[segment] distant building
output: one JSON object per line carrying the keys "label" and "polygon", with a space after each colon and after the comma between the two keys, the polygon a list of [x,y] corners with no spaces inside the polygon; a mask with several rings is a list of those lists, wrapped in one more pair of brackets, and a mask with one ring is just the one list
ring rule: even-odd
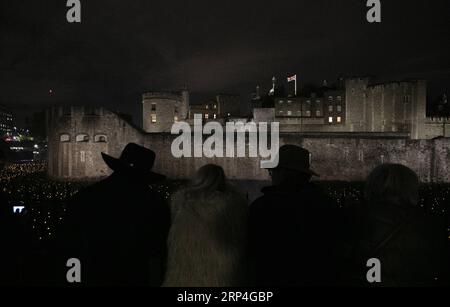
{"label": "distant building", "polygon": [[438,99],[436,100],[432,106],[431,112],[430,112],[433,117],[446,117],[450,116],[450,103],[449,105],[447,94],[442,94],[444,95],[440,95]]}
{"label": "distant building", "polygon": [[211,99],[201,104],[194,104],[190,105],[189,116],[190,120],[194,118],[194,114],[202,114],[202,118],[206,121],[211,120],[226,120],[230,118],[235,118],[240,116],[240,99],[239,95],[225,94],[220,94],[215,97],[215,99]]}
{"label": "distant building", "polygon": [[6,135],[12,132],[14,127],[13,121],[13,117],[12,113],[7,107],[0,105],[0,134],[2,135]]}
{"label": "distant building", "polygon": [[276,98],[274,107],[275,111],[275,115],[277,119],[283,119],[286,124],[313,125],[345,125],[345,91],[330,91],[324,93],[323,97],[319,97],[314,93],[307,97],[296,97]]}
{"label": "distant building", "polygon": [[[334,89],[323,87],[316,92],[294,96],[274,97],[273,106],[268,107],[264,116],[264,108],[255,108],[258,112],[257,117],[266,118],[272,114],[274,115],[274,120],[280,123],[280,132],[298,132],[303,133],[308,132],[331,133],[339,132],[378,133],[405,133],[412,139],[428,139],[440,136],[450,136],[450,120],[445,118],[438,119],[426,117],[426,82],[419,80],[392,82],[373,84],[369,78],[348,78],[343,81],[339,80],[343,87],[339,86]],[[264,100],[263,96],[258,100]]]}
{"label": "distant building", "polygon": [[[261,96],[258,89],[252,100],[254,104],[252,120],[256,122],[278,122],[280,129],[280,144],[296,144],[311,150],[314,168],[324,180],[363,180],[376,165],[389,162],[405,164],[417,172],[424,182],[450,182],[450,163],[448,157],[448,150],[450,142],[450,117],[426,117],[426,82],[419,80],[373,84],[369,77],[339,79],[341,85],[332,88],[325,85],[304,90],[297,96],[284,96],[273,82],[271,94]],[[248,118],[237,117],[240,103],[238,97],[233,95],[219,95],[205,103],[190,105],[188,90],[183,90],[176,92],[148,92],[143,95],[143,130],[134,126],[116,113],[100,108],[89,110],[83,107],[55,108],[47,110],[48,159],[48,173],[50,177],[60,179],[89,179],[106,176],[111,172],[102,160],[100,151],[118,157],[126,143],[133,142],[151,148],[157,153],[155,170],[162,172],[170,178],[189,178],[202,164],[211,163],[221,165],[229,177],[238,180],[262,180],[269,179],[266,171],[260,168],[259,158],[248,157],[239,159],[225,158],[189,157],[177,158],[173,156],[171,145],[176,136],[167,134],[176,121],[186,121],[192,125],[193,114],[201,114],[204,121],[215,120],[223,124],[227,121],[246,122]]]}
{"label": "distant building", "polygon": [[189,93],[185,88],[184,90],[173,92],[148,92],[144,93],[142,98],[143,108],[143,128],[145,132],[150,132],[154,133],[159,132],[170,132],[173,124],[178,121],[187,119],[189,106]]}

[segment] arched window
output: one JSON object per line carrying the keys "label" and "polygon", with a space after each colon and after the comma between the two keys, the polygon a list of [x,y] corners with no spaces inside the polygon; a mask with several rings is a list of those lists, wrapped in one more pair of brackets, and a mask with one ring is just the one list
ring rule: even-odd
{"label": "arched window", "polygon": [[89,140],[89,136],[86,134],[80,134],[76,136],[76,142],[88,142]]}
{"label": "arched window", "polygon": [[94,138],[95,143],[96,142],[105,143],[107,142],[107,136],[105,135],[96,135]]}
{"label": "arched window", "polygon": [[61,134],[60,137],[60,142],[70,142],[70,135],[68,134]]}

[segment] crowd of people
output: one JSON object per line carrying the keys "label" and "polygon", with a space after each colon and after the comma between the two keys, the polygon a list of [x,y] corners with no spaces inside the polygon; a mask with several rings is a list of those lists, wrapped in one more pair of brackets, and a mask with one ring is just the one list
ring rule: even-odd
{"label": "crowd of people", "polygon": [[[191,180],[184,184],[168,185],[165,176],[151,171],[157,155],[151,150],[130,142],[119,158],[115,158],[102,153],[104,161],[113,171],[112,175],[94,184],[57,183],[34,176],[44,170],[44,165],[16,165],[7,167],[1,172],[0,242],[2,249],[0,260],[0,284],[46,284],[69,285],[66,275],[68,258],[80,259],[83,285],[212,286],[270,286],[369,285],[366,276],[368,258],[378,258],[381,264],[382,286],[429,286],[447,284],[449,280],[449,258],[448,221],[444,215],[429,214],[429,210],[447,210],[434,204],[448,202],[450,193],[423,192],[428,186],[421,186],[417,175],[404,165],[383,164],[374,169],[360,189],[344,186],[332,189],[311,179],[319,176],[309,166],[310,152],[293,144],[280,147],[278,167],[268,170],[273,183],[262,190],[262,196],[250,202],[243,187],[230,183],[220,165],[206,165],[199,168]],[[24,214],[17,214],[6,205],[13,194],[24,202],[52,204],[53,211],[37,206],[26,208],[41,217],[39,241],[46,232],[46,245],[34,244],[29,232],[36,232],[36,218],[29,224],[24,222]],[[15,191],[13,185],[18,179],[22,182]]]}

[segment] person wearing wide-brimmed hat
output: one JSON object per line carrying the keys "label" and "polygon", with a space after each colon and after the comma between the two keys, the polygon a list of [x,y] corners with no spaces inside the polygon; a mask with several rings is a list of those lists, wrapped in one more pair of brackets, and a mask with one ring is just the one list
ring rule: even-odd
{"label": "person wearing wide-brimmed hat", "polygon": [[272,186],[263,188],[261,197],[254,201],[250,207],[250,241],[251,271],[255,285],[262,286],[289,286],[312,285],[327,283],[334,279],[333,272],[329,271],[332,243],[332,231],[330,227],[332,223],[334,209],[332,200],[324,194],[318,186],[311,182],[311,178],[319,175],[310,168],[310,154],[308,150],[295,145],[284,145],[279,150],[278,157],[279,162],[276,167],[268,170],[272,180]]}
{"label": "person wearing wide-brimmed hat", "polygon": [[162,181],[166,177],[151,171],[157,155],[152,150],[130,142],[123,150],[119,158],[115,158],[102,152],[103,161],[114,171],[110,176],[76,194],[68,205],[68,213],[64,225],[63,235],[60,239],[65,241],[65,254],[68,258],[80,258],[82,269],[81,284],[94,285],[145,285],[158,286],[162,283],[166,258],[166,242],[168,230],[170,226],[170,210],[164,199],[150,188],[150,184]]}

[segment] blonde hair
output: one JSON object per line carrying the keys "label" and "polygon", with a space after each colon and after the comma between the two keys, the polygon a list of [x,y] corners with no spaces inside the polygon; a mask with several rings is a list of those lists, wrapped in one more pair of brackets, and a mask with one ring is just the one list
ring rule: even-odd
{"label": "blonde hair", "polygon": [[418,204],[418,199],[419,179],[415,172],[403,165],[397,164],[382,164],[374,169],[367,178],[365,189],[365,197],[369,205],[379,204],[381,203],[402,206],[414,206]]}
{"label": "blonde hair", "polygon": [[190,195],[203,198],[210,196],[213,193],[217,191],[224,192],[227,188],[228,183],[223,170],[220,166],[212,164],[208,164],[199,168],[193,177],[189,185],[185,191]]}

